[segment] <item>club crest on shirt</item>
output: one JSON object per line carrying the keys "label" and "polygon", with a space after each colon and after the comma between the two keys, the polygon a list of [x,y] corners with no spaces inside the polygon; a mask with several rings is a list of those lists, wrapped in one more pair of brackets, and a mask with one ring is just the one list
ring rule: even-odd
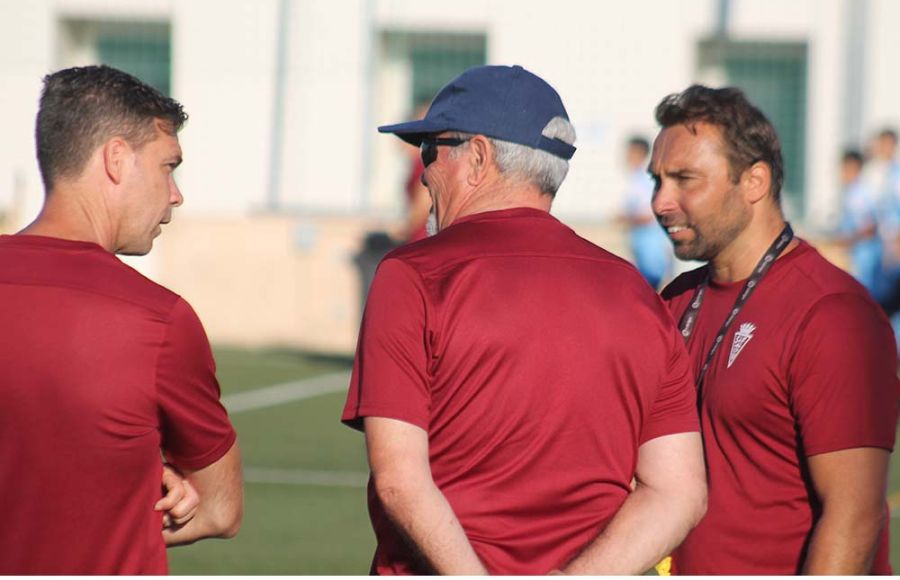
{"label": "club crest on shirt", "polygon": [[753,338],[753,333],[756,329],[755,325],[751,323],[743,323],[734,335],[733,342],[731,348],[727,365],[727,368],[730,368],[747,343]]}

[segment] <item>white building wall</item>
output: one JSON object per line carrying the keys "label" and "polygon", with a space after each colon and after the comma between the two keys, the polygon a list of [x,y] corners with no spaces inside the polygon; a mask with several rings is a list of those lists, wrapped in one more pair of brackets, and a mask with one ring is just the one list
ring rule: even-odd
{"label": "white building wall", "polygon": [[184,106],[190,117],[180,136],[185,162],[176,175],[186,200],[179,212],[191,214],[241,214],[264,206],[270,157],[276,37],[276,0],[229,0],[226,11],[218,0],[192,0],[176,4],[172,21],[173,94]]}
{"label": "white building wall", "polygon": [[52,69],[52,54],[54,46],[54,31],[51,2],[37,0],[32,2],[0,2],[0,76],[3,80],[3,87],[0,91],[0,199],[0,212],[13,213],[10,220],[14,229],[35,218],[43,196],[43,188],[36,162],[34,140],[34,116],[36,112],[42,77]]}
{"label": "white building wall", "polygon": [[344,213],[361,210],[365,203],[362,173],[366,158],[366,136],[372,121],[367,118],[370,98],[367,66],[369,62],[369,14],[366,0],[307,0],[293,3],[292,30],[288,54],[285,132],[285,154],[281,197],[287,208]]}
{"label": "white building wall", "polygon": [[895,0],[870,0],[866,3],[869,9],[867,28],[869,43],[865,51],[866,61],[863,120],[868,135],[889,125],[900,131],[900,33],[900,3]]}
{"label": "white building wall", "polygon": [[[420,31],[449,32],[482,30],[491,25],[498,23],[497,13],[508,0],[458,0],[454,2],[423,2],[419,0],[369,0],[374,5],[374,23],[381,29]],[[524,0],[515,4],[521,6],[535,6],[534,0]]]}
{"label": "white building wall", "polygon": [[[453,4],[411,0],[293,0],[290,13],[281,171],[276,197],[284,207],[309,212],[399,212],[404,161],[393,139],[375,134],[377,124],[402,120],[406,114],[406,96],[397,92],[409,71],[379,62],[379,37],[385,31],[476,32],[486,34],[489,63],[521,64],[548,79],[561,93],[579,133],[579,149],[557,202],[556,213],[569,219],[604,221],[617,213],[621,205],[623,141],[633,132],[655,135],[652,110],[662,96],[682,89],[696,79],[696,44],[714,31],[718,0],[595,2],[559,0],[551,8],[539,0],[462,0]],[[265,208],[272,168],[273,114],[279,0],[118,0],[33,0],[0,2],[0,56],[5,88],[0,95],[0,208],[11,206],[17,195],[23,221],[32,218],[40,204],[41,187],[34,159],[32,130],[42,74],[89,57],[74,51],[63,59],[58,24],[65,19],[132,19],[171,20],[173,35],[173,92],[192,116],[182,136],[186,161],[178,176],[186,196],[184,214],[235,214]],[[869,132],[885,124],[900,124],[900,87],[895,62],[900,54],[900,3],[893,0],[734,0],[731,4],[729,32],[739,40],[787,40],[808,42],[807,207],[812,222],[826,222],[838,206],[834,162],[841,148],[846,43],[845,14],[849,6],[864,6],[868,15],[863,123]]]}

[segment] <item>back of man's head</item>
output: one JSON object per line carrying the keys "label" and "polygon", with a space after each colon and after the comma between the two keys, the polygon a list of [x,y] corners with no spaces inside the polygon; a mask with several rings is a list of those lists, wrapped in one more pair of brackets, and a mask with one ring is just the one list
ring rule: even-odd
{"label": "back of man's head", "polygon": [[862,171],[865,162],[863,153],[859,150],[855,148],[848,148],[843,151],[841,158],[841,179],[844,184],[849,184],[858,179]]}
{"label": "back of man's head", "polygon": [[637,135],[633,135],[628,139],[627,143],[628,147],[641,152],[645,156],[649,154],[650,150],[650,145],[649,141],[645,138],[641,136]]}
{"label": "back of man's head", "polygon": [[392,133],[418,147],[425,138],[450,131],[460,137],[483,135],[493,143],[497,168],[504,178],[526,181],[546,194],[555,195],[568,170],[568,162],[575,153],[575,132],[561,99],[556,90],[540,77],[518,65],[514,66],[483,66],[470,68],[448,83],[436,96],[423,119],[379,127],[379,132]]}
{"label": "back of man's head", "polygon": [[155,119],[161,120],[164,128],[174,134],[182,127],[187,117],[179,103],[127,73],[104,65],[64,69],[45,76],[35,131],[38,161],[45,189],[49,193],[60,179],[77,177],[94,151],[110,138],[117,136],[124,138],[132,147],[138,148],[154,138],[156,129]]}
{"label": "back of man's head", "polygon": [[858,149],[854,148],[848,148],[843,151],[842,156],[842,163],[847,164],[856,164],[862,166],[864,163],[864,156],[862,152]]}
{"label": "back of man's head", "polygon": [[657,122],[664,128],[685,124],[690,129],[695,123],[706,123],[720,128],[726,155],[729,161],[730,175],[733,182],[737,183],[744,171],[757,162],[764,162],[769,166],[771,173],[771,191],[774,201],[780,203],[780,195],[783,182],[783,161],[780,142],[775,128],[762,112],[749,101],[741,90],[731,87],[714,89],[699,85],[693,85],[681,93],[672,94],[664,98],[657,107],[655,113]]}
{"label": "back of man's head", "polygon": [[881,138],[892,142],[895,146],[898,142],[898,135],[896,130],[889,127],[881,130],[878,135],[880,139]]}
{"label": "back of man's head", "polygon": [[876,154],[879,158],[886,160],[891,160],[895,156],[898,143],[898,135],[895,129],[888,127],[881,130],[877,135],[878,147]]}
{"label": "back of man's head", "polygon": [[650,152],[650,144],[648,140],[639,135],[633,135],[627,140],[626,157],[626,163],[631,169],[638,170],[643,170],[647,157]]}

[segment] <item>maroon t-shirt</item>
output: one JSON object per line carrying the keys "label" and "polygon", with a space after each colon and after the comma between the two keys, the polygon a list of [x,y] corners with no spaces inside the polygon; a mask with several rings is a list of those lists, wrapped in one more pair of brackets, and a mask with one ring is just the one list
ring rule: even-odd
{"label": "maroon t-shirt", "polygon": [[[428,432],[430,460],[434,481],[451,505],[478,556],[493,574],[543,574],[566,563],[601,531],[628,495],[640,444],[663,435],[698,430],[693,383],[686,350],[663,303],[631,265],[583,239],[544,211],[521,208],[481,213],[461,218],[437,235],[394,251],[381,263],[370,290],[343,420],[358,429],[366,416],[388,417],[417,425]],[[425,572],[391,525],[370,485],[370,513],[378,542],[372,569],[380,574]]]}
{"label": "maroon t-shirt", "polygon": [[[805,548],[818,513],[812,496],[806,457],[855,447],[893,448],[897,418],[898,391],[897,362],[892,331],[886,318],[861,285],[824,259],[817,251],[802,240],[799,246],[775,262],[731,326],[708,371],[702,389],[700,412],[709,476],[708,513],[673,556],[676,572],[687,574],[795,574],[801,571],[805,556]],[[698,373],[720,328],[743,286],[744,282],[710,285],[688,344],[694,372]],[[663,293],[677,322],[707,273],[705,267],[678,277]],[[889,573],[886,525],[874,568],[875,573]]]}
{"label": "maroon t-shirt", "polygon": [[0,505],[0,574],[164,574],[168,569],[161,531],[162,515],[152,509],[161,496],[161,448],[175,465],[195,470],[209,465],[227,453],[236,437],[222,406],[207,338],[194,312],[181,298],[144,277],[95,244],[35,236],[0,236]]}

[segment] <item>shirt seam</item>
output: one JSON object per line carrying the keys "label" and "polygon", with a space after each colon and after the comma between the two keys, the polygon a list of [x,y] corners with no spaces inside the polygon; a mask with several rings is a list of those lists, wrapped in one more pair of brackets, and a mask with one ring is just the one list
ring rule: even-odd
{"label": "shirt seam", "polygon": [[[0,285],[49,288],[57,288],[76,291],[102,297],[131,305],[164,315],[164,309],[151,307],[145,303],[126,298],[113,295],[95,290],[73,285],[63,284],[30,283],[26,282],[7,282],[0,280]],[[181,298],[180,296],[167,290],[169,297],[174,297],[174,303],[177,303]]]}

